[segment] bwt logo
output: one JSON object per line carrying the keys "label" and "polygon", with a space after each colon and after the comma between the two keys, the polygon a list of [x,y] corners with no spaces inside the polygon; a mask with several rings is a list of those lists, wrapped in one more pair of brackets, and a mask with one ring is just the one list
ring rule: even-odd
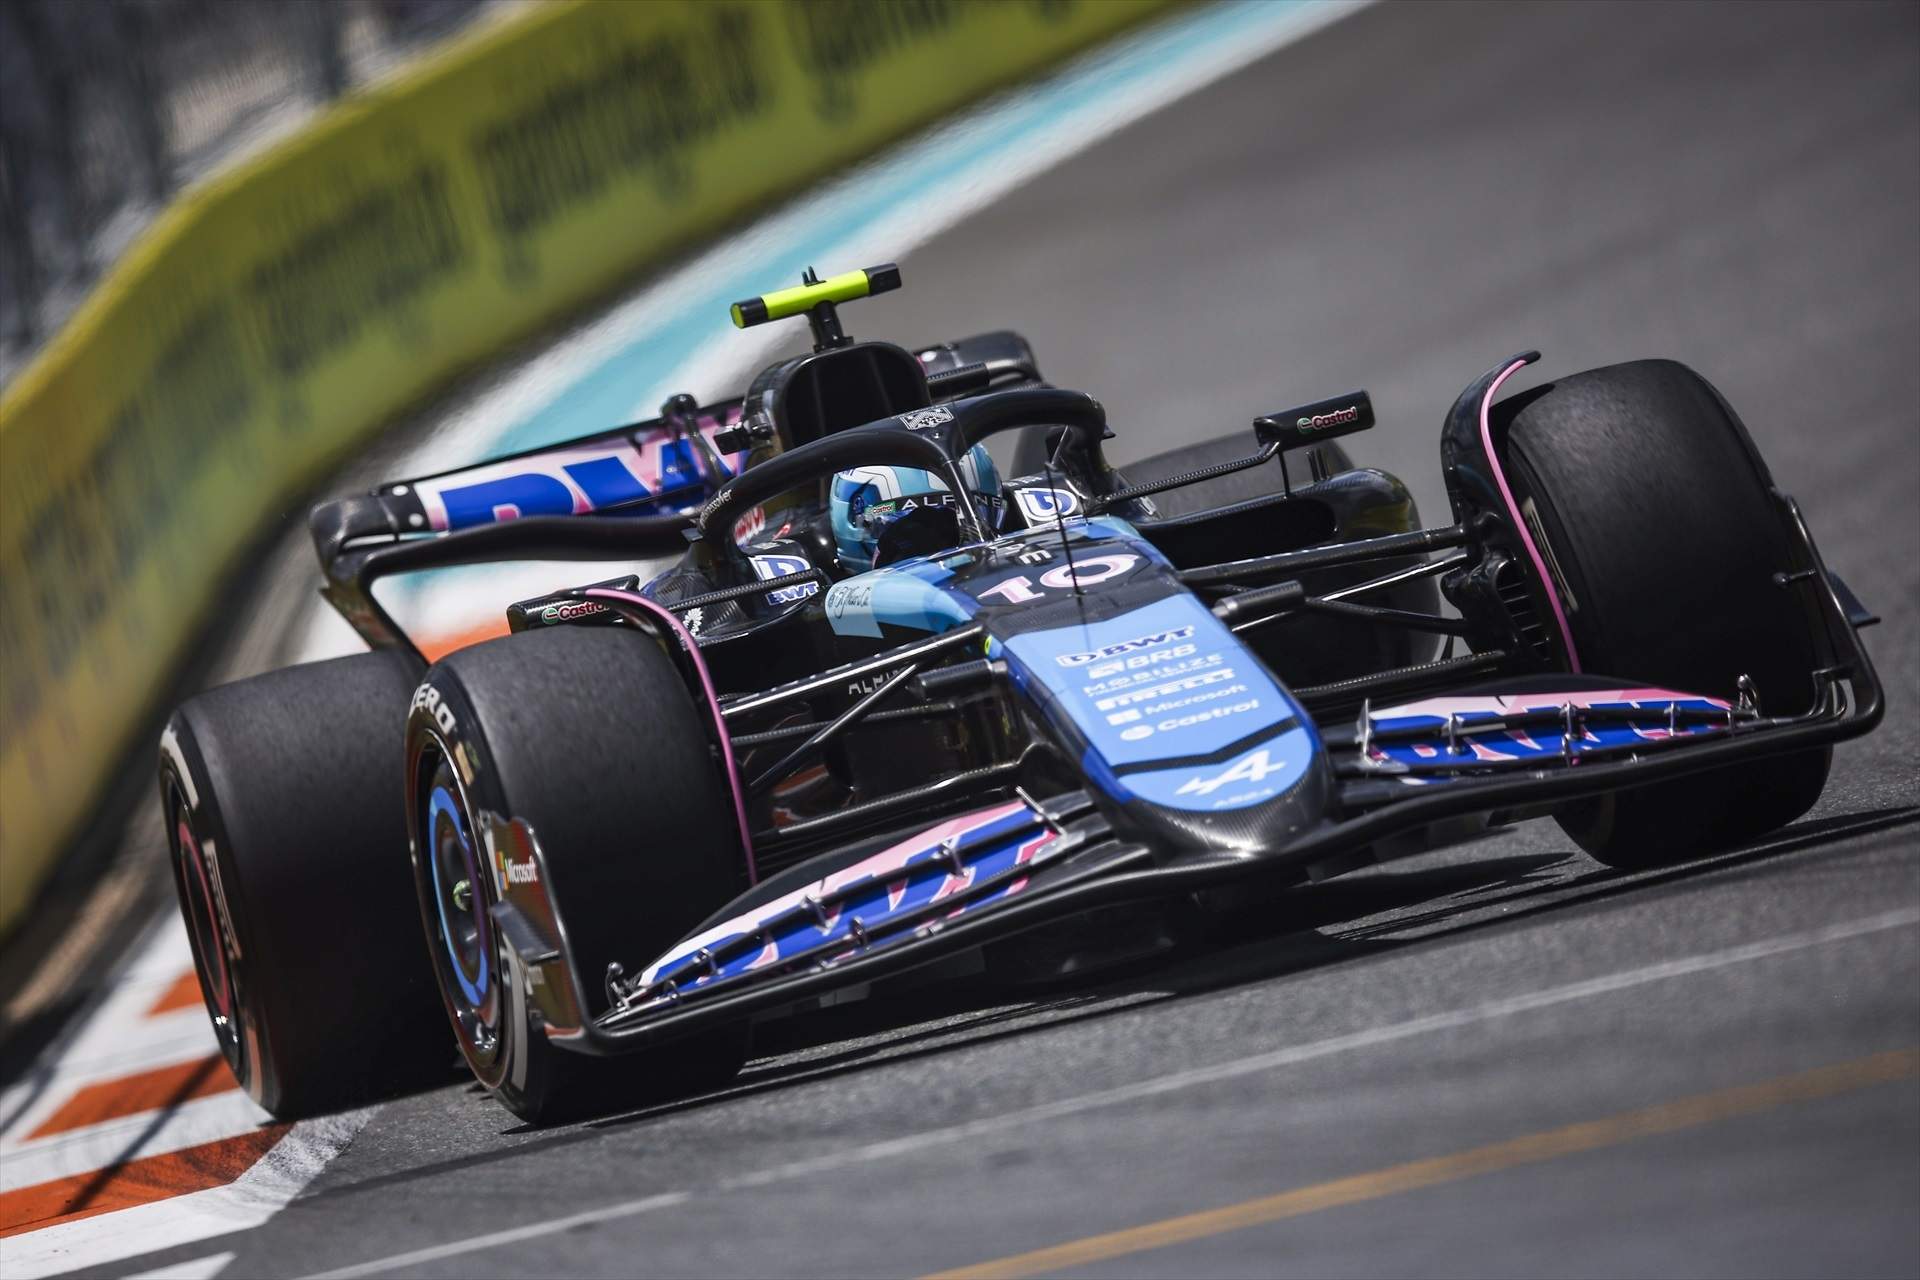
{"label": "bwt logo", "polygon": [[1169,644],[1192,636],[1194,628],[1189,625],[1133,638],[1091,651],[1061,654],[1055,660],[1062,666],[1082,666],[1102,659],[1117,657],[1135,650]]}
{"label": "bwt logo", "polygon": [[1358,420],[1359,415],[1358,406],[1350,406],[1329,413],[1298,417],[1296,424],[1299,429],[1315,430],[1350,424]]}

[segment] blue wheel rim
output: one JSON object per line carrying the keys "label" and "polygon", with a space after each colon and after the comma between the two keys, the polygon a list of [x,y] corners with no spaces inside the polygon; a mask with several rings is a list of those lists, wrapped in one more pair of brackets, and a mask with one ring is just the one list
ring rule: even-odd
{"label": "blue wheel rim", "polygon": [[[491,974],[489,938],[484,909],[468,913],[472,919],[476,954],[471,961],[462,955],[458,940],[463,934],[455,928],[447,907],[453,890],[445,881],[439,849],[441,821],[448,824],[459,847],[474,903],[485,903],[472,841],[459,802],[444,785],[435,785],[429,795],[426,827],[432,850],[429,859],[435,890],[435,901],[441,928],[441,940],[449,962],[449,968],[461,993],[476,1012],[486,999]],[[469,977],[469,967],[476,971]]]}

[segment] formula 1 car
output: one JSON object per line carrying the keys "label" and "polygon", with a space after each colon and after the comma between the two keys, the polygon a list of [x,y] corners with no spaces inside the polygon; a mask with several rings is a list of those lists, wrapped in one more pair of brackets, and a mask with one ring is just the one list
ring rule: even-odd
{"label": "formula 1 car", "polygon": [[[1152,950],[1155,903],[1201,911],[1253,886],[1285,889],[1527,817],[1551,815],[1601,863],[1644,868],[1751,839],[1799,817],[1821,794],[1833,744],[1879,722],[1882,691],[1855,628],[1872,619],[1832,573],[1728,404],[1689,368],[1657,359],[1597,369],[1501,397],[1535,352],[1496,363],[1447,410],[1439,439],[1452,522],[1423,528],[1400,480],[1350,463],[1340,441],[1375,424],[1360,391],[1256,418],[1249,447],[1218,440],[1115,471],[1103,404],[1044,382],[1026,341],[1002,332],[917,351],[845,336],[837,307],[900,282],[888,265],[736,303],[738,325],[807,317],[814,349],[765,369],[741,398],[704,406],[678,396],[656,420],[319,505],[310,520],[330,599],[373,651],[284,670],[202,693],[176,710],[160,743],[160,781],[175,877],[206,1001],[225,1057],[251,1095],[276,1115],[299,1115],[418,1084],[445,1070],[448,1019],[472,1073],[516,1115],[535,1122],[724,1083],[742,1066],[753,1022],[849,998],[936,961],[984,960],[1041,978]],[[673,564],[512,604],[509,633],[427,664],[373,593],[384,576],[475,561],[559,557]],[[1016,474],[1002,484],[981,442],[1015,432]]]}

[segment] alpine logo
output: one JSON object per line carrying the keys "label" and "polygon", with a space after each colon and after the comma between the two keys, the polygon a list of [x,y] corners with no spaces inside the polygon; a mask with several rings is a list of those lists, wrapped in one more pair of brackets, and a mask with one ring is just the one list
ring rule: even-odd
{"label": "alpine logo", "polygon": [[1225,771],[1211,777],[1194,777],[1181,785],[1175,794],[1206,796],[1225,786],[1237,783],[1260,783],[1272,774],[1284,771],[1288,767],[1285,760],[1274,761],[1266,748],[1262,748],[1236,762]]}
{"label": "alpine logo", "polygon": [[1116,657],[1135,650],[1168,644],[1191,637],[1194,629],[1191,625],[1137,637],[1106,646],[1094,651],[1060,654],[1056,660],[1061,666],[1074,667]]}

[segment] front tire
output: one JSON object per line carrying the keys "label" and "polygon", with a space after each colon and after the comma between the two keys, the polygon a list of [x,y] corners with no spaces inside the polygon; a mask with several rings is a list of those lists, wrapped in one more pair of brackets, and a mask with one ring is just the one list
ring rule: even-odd
{"label": "front tire", "polygon": [[474,1075],[513,1113],[531,1123],[548,1123],[680,1095],[729,1080],[745,1061],[745,1027],[695,1036],[640,1054],[599,1060],[555,1047],[508,982],[508,957],[488,914],[500,891],[481,841],[480,812],[527,821],[540,842],[552,894],[595,1016],[605,1009],[601,978],[610,961],[636,972],[746,886],[731,802],[697,707],[670,660],[653,640],[630,629],[562,627],[510,636],[456,651],[429,670],[414,700],[408,728],[409,832],[417,894],[444,1006]]}
{"label": "front tire", "polygon": [[[1766,715],[1803,713],[1814,699],[1815,640],[1794,595],[1775,584],[1773,574],[1792,568],[1786,530],[1771,496],[1772,479],[1742,424],[1711,384],[1673,361],[1649,360],[1592,370],[1505,400],[1492,411],[1496,439],[1502,430],[1516,501],[1548,560],[1582,669],[1731,700],[1741,675],[1752,678]],[[1649,868],[1750,840],[1798,818],[1818,800],[1830,765],[1830,748],[1741,764],[1578,802],[1556,815],[1564,829],[1597,860],[1621,868]]]}
{"label": "front tire", "polygon": [[395,652],[375,652],[283,669],[207,691],[180,705],[163,733],[158,771],[170,858],[201,989],[222,1055],[249,1096],[275,1116],[291,1119],[431,1084],[447,1075],[452,1060],[412,907],[406,856],[405,798],[398,769],[399,728],[421,665]]}

